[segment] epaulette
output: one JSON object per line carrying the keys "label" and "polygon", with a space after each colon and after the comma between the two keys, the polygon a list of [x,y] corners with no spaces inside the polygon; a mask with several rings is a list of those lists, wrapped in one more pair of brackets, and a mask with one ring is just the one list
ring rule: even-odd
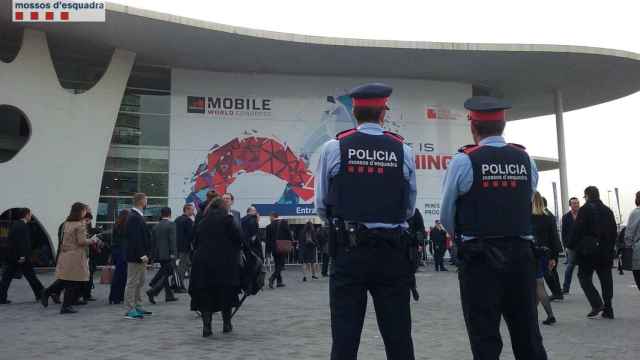
{"label": "epaulette", "polygon": [[383,131],[384,135],[388,136],[402,143],[404,143],[404,138],[398,134],[388,131]]}
{"label": "epaulette", "polygon": [[469,154],[477,150],[482,147],[481,145],[477,145],[473,144],[475,145],[466,145],[458,149],[458,152],[463,153],[468,155]]}
{"label": "epaulette", "polygon": [[339,140],[340,140],[357,132],[357,130],[356,128],[352,128],[341,132],[336,135],[336,139]]}
{"label": "epaulette", "polygon": [[508,144],[508,145],[516,148],[520,150],[525,151],[526,149],[525,147],[519,144],[511,143]]}

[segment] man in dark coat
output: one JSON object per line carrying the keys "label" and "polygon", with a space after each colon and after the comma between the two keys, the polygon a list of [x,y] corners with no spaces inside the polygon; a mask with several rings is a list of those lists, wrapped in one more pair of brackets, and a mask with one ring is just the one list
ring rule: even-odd
{"label": "man in dark coat", "polygon": [[9,232],[9,239],[10,252],[7,263],[0,282],[0,304],[9,304],[10,302],[7,298],[7,293],[10,285],[17,271],[20,270],[29,283],[36,299],[39,300],[44,288],[35,274],[30,258],[32,249],[30,229],[28,224],[32,218],[31,210],[27,208],[18,208],[17,215],[18,220],[13,223]]}
{"label": "man in dark coat", "polygon": [[247,242],[253,246],[256,242],[259,228],[259,215],[255,207],[251,206],[247,209],[247,213],[241,220],[241,227],[244,235]]}
{"label": "man in dark coat", "polygon": [[275,267],[274,271],[269,280],[269,287],[272,288],[275,281],[277,281],[277,287],[284,287],[285,285],[283,282],[281,273],[284,268],[286,259],[286,255],[277,253],[276,240],[292,240],[291,232],[287,221],[279,219],[279,215],[276,213],[271,213],[271,223],[266,228],[266,237],[267,253],[272,253]]}
{"label": "man in dark coat", "polygon": [[436,271],[449,271],[444,267],[443,256],[447,249],[446,245],[447,239],[447,233],[441,224],[439,220],[435,220],[435,226],[430,229],[430,240],[431,252],[433,253]]}
{"label": "man in dark coat", "polygon": [[[191,267],[191,253],[194,236],[194,208],[192,204],[187,204],[183,206],[183,214],[175,220],[176,232],[176,239],[179,263],[177,271],[180,278],[179,280],[180,284],[184,284],[184,280]],[[187,291],[184,288],[180,288],[175,291],[179,293]]]}
{"label": "man in dark coat", "polygon": [[[617,235],[617,225],[612,211],[602,203],[598,189],[594,186],[589,186],[584,191],[586,204],[579,210],[568,247],[576,252],[576,262],[579,268],[578,273],[578,278],[592,309],[587,316],[594,317],[601,313],[604,318],[614,319],[614,315],[612,307],[613,288],[612,267],[613,259],[615,255],[614,248]],[[602,293],[602,298],[594,286],[592,280],[595,271],[601,283]]]}
{"label": "man in dark coat", "polygon": [[161,220],[153,230],[153,236],[155,247],[155,252],[154,257],[162,266],[152,281],[152,288],[146,292],[150,303],[155,304],[154,298],[164,289],[165,293],[165,301],[168,302],[176,301],[177,299],[174,295],[169,285],[169,278],[173,273],[175,260],[177,255],[176,236],[176,228],[174,223],[170,220],[171,216],[171,209],[167,207],[161,208]]}
{"label": "man in dark coat", "polygon": [[569,293],[575,266],[575,252],[567,247],[570,240],[574,225],[580,206],[580,202],[578,198],[572,197],[569,201],[570,209],[572,209],[562,217],[562,242],[566,250],[566,263],[563,288],[563,294],[567,294]]}

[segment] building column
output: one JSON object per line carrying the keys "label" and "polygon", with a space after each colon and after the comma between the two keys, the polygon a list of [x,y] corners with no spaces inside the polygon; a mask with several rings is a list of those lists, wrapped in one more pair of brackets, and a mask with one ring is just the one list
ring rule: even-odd
{"label": "building column", "polygon": [[554,90],[554,106],[556,121],[556,127],[560,178],[561,208],[563,214],[569,211],[568,196],[567,162],[566,158],[564,125],[563,114],[563,98],[561,90]]}

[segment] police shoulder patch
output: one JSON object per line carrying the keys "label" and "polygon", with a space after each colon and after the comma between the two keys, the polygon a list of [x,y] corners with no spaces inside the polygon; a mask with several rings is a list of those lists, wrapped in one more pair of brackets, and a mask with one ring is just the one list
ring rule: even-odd
{"label": "police shoulder patch", "polygon": [[356,128],[352,128],[341,132],[336,135],[336,139],[339,140],[340,140],[357,132],[357,130]]}
{"label": "police shoulder patch", "polygon": [[527,149],[523,146],[519,144],[511,143],[508,144],[508,145],[516,148],[520,150],[525,150]]}
{"label": "police shoulder patch", "polygon": [[398,134],[388,131],[383,131],[384,135],[388,136],[395,140],[399,142],[404,143],[404,138]]}
{"label": "police shoulder patch", "polygon": [[466,145],[458,149],[458,152],[466,154],[469,154],[473,152],[482,147],[483,146],[477,145]]}

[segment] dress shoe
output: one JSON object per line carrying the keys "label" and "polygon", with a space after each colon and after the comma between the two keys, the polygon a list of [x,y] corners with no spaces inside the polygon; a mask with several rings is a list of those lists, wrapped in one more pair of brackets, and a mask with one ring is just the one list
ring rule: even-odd
{"label": "dress shoe", "polygon": [[147,290],[146,294],[148,298],[148,300],[150,303],[155,305],[156,303],[156,302],[153,295],[148,291]]}
{"label": "dress shoe", "polygon": [[602,317],[605,318],[610,319],[614,319],[614,315],[613,310],[612,308],[605,308],[602,312]]}
{"label": "dress shoe", "polygon": [[604,310],[601,308],[597,309],[592,309],[592,311],[587,314],[587,316],[588,318],[592,318],[597,316]]}
{"label": "dress shoe", "polygon": [[561,294],[555,294],[549,297],[549,301],[564,300],[564,296]]}
{"label": "dress shoe", "polygon": [[0,304],[11,304],[11,301],[6,299],[4,300],[0,300]]}
{"label": "dress shoe", "polygon": [[71,307],[65,307],[60,310],[60,314],[72,314],[77,313],[77,310],[76,310]]}
{"label": "dress shoe", "polygon": [[277,287],[283,287],[287,286],[283,283],[279,283],[278,285],[277,283]]}
{"label": "dress shoe", "polygon": [[318,279],[319,279],[317,276],[313,275],[312,278],[313,279],[317,280]]}
{"label": "dress shoe", "polygon": [[551,325],[555,323],[556,323],[556,321],[555,317],[551,316],[542,322],[545,325]]}

